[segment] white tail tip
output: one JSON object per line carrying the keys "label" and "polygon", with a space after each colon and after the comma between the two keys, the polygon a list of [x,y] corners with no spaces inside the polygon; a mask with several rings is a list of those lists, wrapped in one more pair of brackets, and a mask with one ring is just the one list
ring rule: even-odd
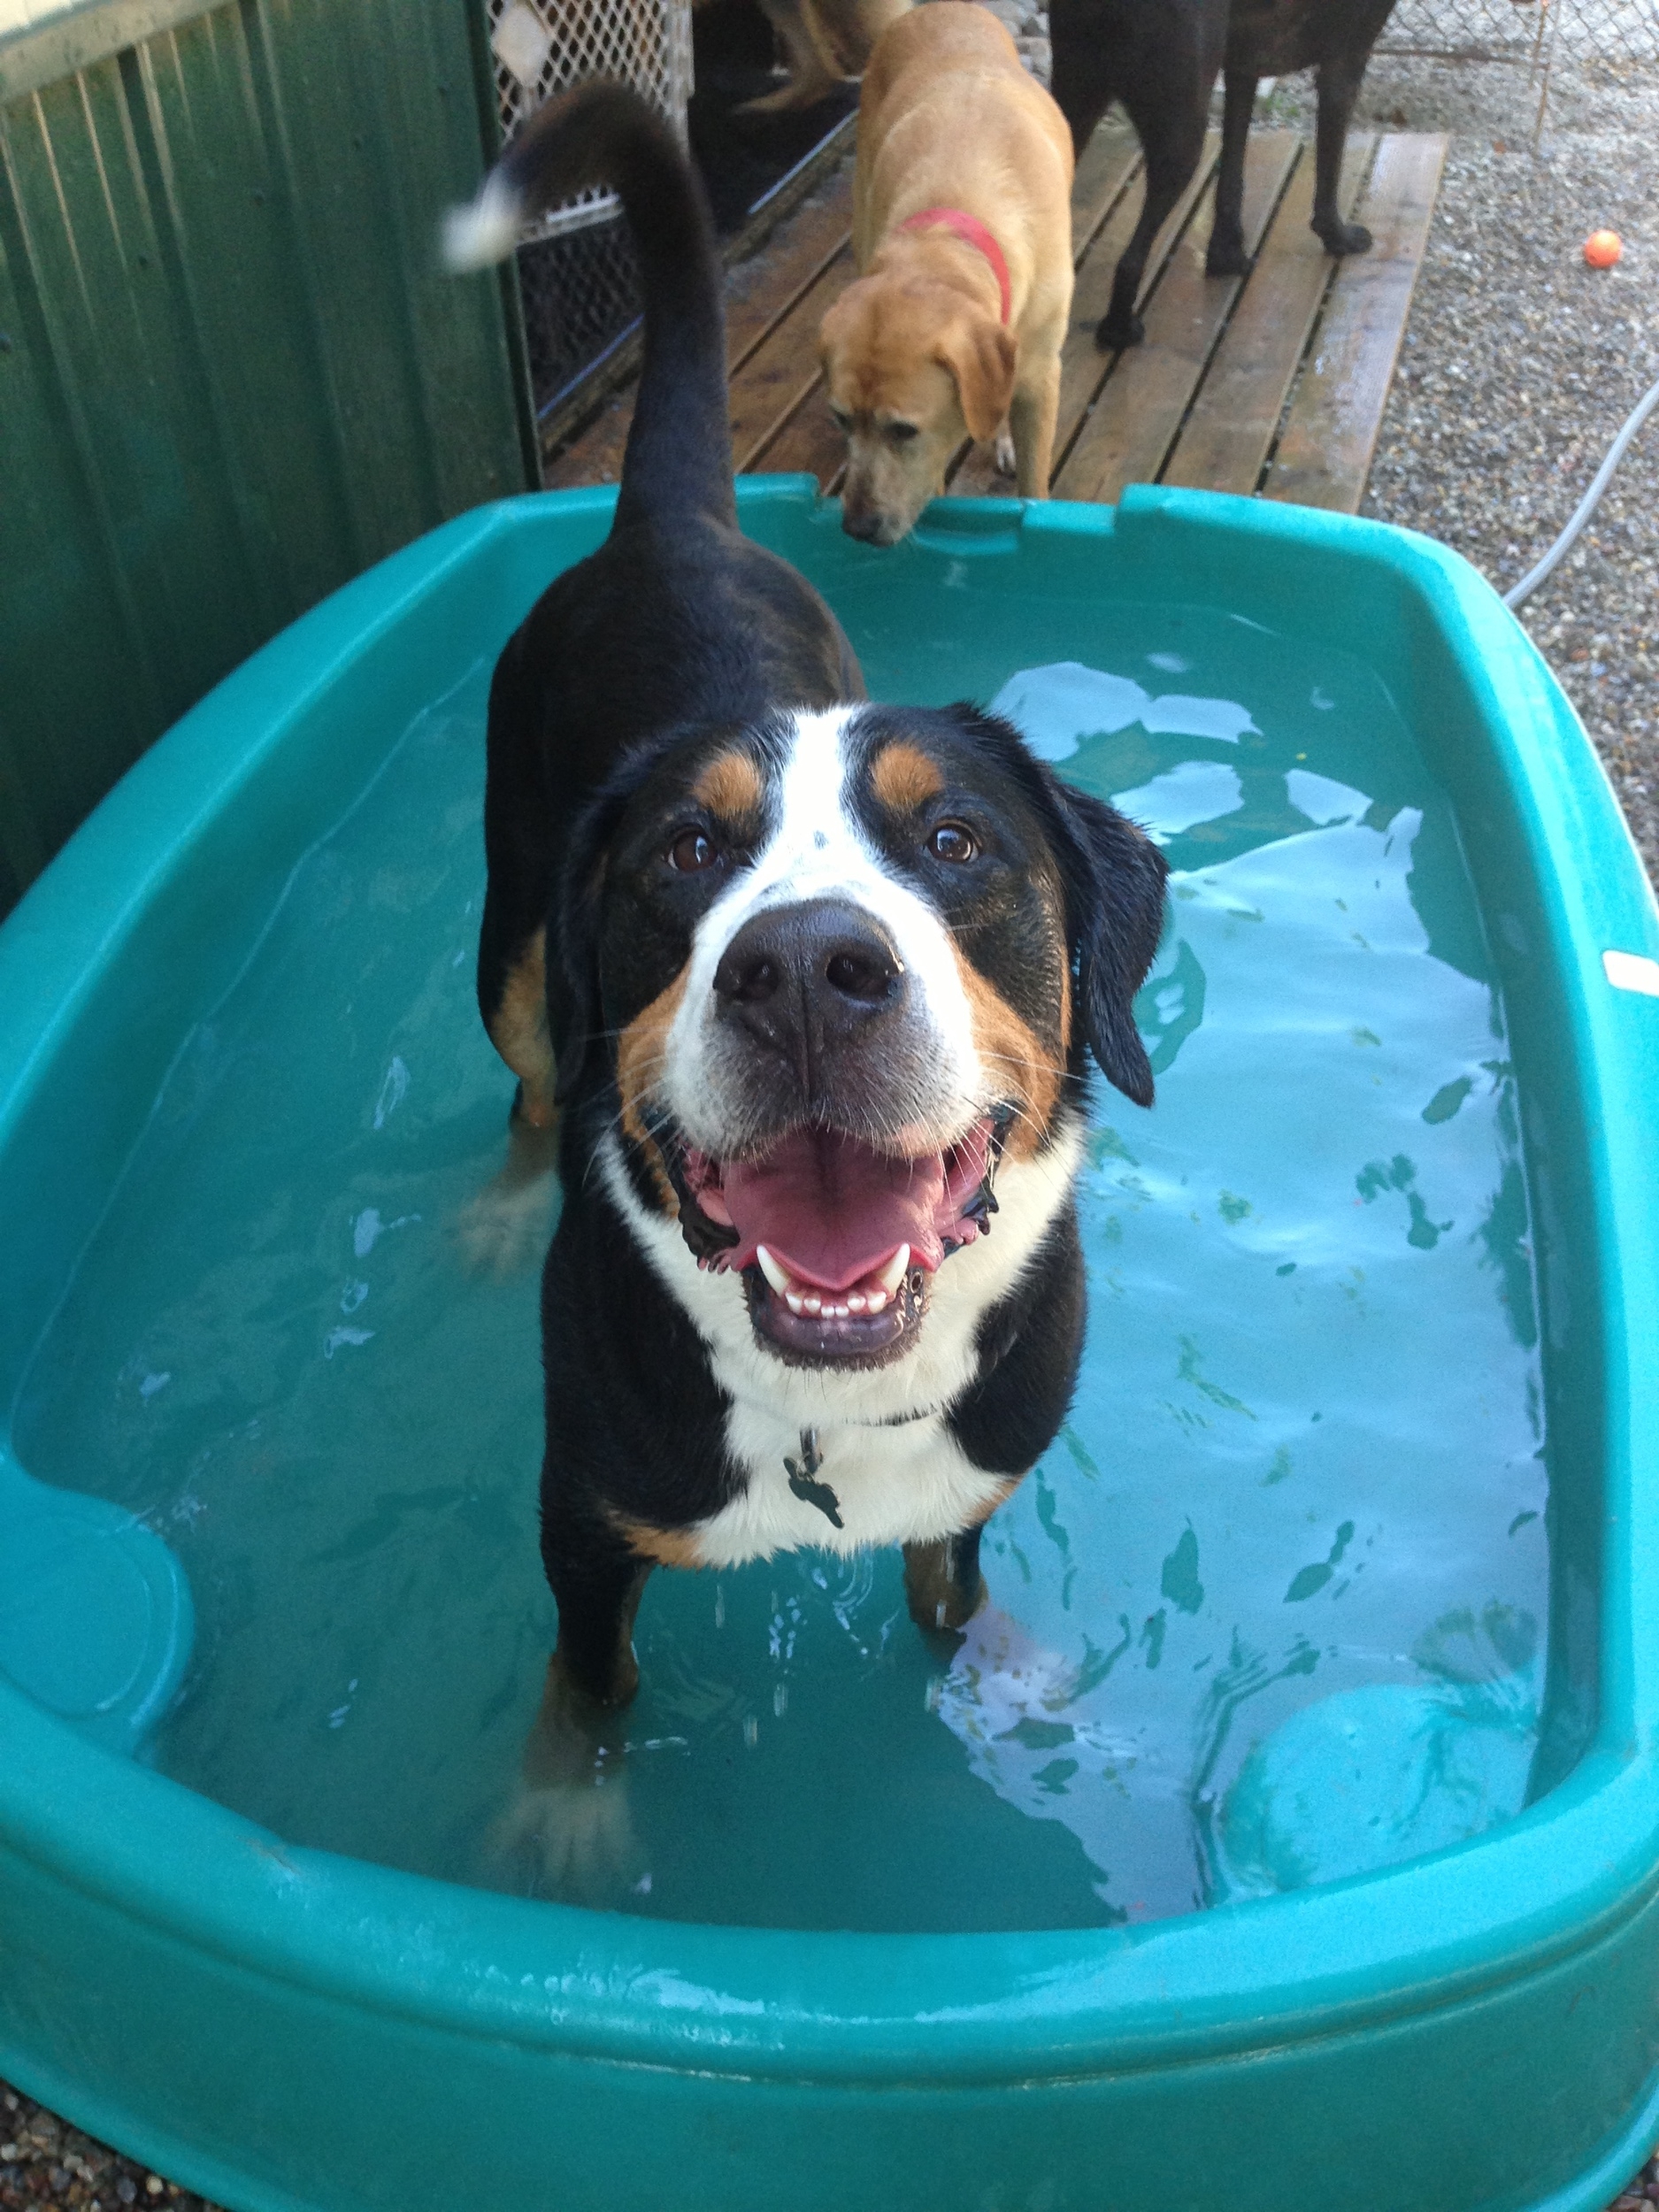
{"label": "white tail tip", "polygon": [[503,180],[498,172],[490,173],[472,202],[449,211],[443,219],[442,257],[445,265],[452,273],[480,269],[503,260],[515,246],[524,217],[520,195]]}

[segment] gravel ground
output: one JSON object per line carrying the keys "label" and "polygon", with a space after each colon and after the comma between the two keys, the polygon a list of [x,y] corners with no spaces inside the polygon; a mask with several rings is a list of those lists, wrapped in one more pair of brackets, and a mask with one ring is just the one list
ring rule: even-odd
{"label": "gravel ground", "polygon": [[119,2212],[119,2208],[135,2206],[166,2208],[166,2212],[219,2212],[218,2207],[169,2183],[143,2166],[119,2156],[0,2081],[0,2212]]}
{"label": "gravel ground", "polygon": [[[1363,511],[1447,541],[1505,589],[1529,570],[1570,516],[1623,419],[1659,375],[1659,64],[1639,69],[1557,65],[1538,150],[1532,146],[1538,96],[1524,68],[1374,58],[1362,101],[1366,118],[1387,127],[1454,134],[1433,231]],[[1520,618],[1562,680],[1612,779],[1652,878],[1659,882],[1659,416],[1640,432],[1575,551],[1525,604]],[[1581,260],[1583,239],[1603,226],[1623,234],[1625,254],[1615,270],[1592,271]],[[1301,86],[1274,93],[1269,106],[1287,116],[1309,110]]]}
{"label": "gravel ground", "polygon": [[[1538,94],[1523,68],[1378,56],[1367,80],[1363,117],[1388,127],[1451,132],[1454,142],[1402,363],[1383,429],[1363,511],[1441,538],[1507,588],[1554,540],[1631,406],[1659,376],[1659,65],[1557,63],[1542,134],[1533,146]],[[1617,789],[1653,878],[1659,882],[1659,416],[1640,436],[1577,550],[1527,604],[1522,618],[1573,699]],[[217,2212],[217,2208],[106,2149],[0,2082],[0,2212],[104,2212],[131,2205],[166,2206],[170,2212]],[[1046,75],[1046,18],[1028,0],[998,0],[1029,61]],[[1623,234],[1625,257],[1613,272],[1588,271],[1578,250],[1589,231],[1608,226]],[[1659,2156],[1617,2199],[1609,2212],[1643,2212],[1659,2203]],[[1265,120],[1311,122],[1306,88],[1286,83],[1268,97]],[[1360,2202],[1364,2189],[1349,2176],[1340,2193]]]}

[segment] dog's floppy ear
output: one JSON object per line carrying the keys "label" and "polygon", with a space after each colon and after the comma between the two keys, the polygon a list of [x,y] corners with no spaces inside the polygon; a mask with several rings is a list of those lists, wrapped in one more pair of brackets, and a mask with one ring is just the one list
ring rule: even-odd
{"label": "dog's floppy ear", "polygon": [[549,1033],[555,1056],[557,1100],[562,1103],[571,1097],[603,1028],[599,967],[601,918],[609,844],[628,802],[629,789],[614,786],[603,789],[580,812],[571,837],[550,919],[546,968]]}
{"label": "dog's floppy ear", "polygon": [[941,334],[933,356],[951,374],[956,385],[962,411],[970,434],[980,442],[993,437],[1007,413],[1013,392],[1018,362],[1018,345],[1010,331],[987,314],[974,313],[956,316]]}
{"label": "dog's floppy ear", "polygon": [[1066,897],[1068,936],[1078,959],[1078,1010],[1089,1046],[1109,1081],[1141,1106],[1150,1106],[1154,1097],[1154,1074],[1133,1021],[1133,1002],[1156,956],[1164,921],[1168,865],[1159,848],[1115,809],[1044,770],[1052,807],[1060,825],[1059,856]]}

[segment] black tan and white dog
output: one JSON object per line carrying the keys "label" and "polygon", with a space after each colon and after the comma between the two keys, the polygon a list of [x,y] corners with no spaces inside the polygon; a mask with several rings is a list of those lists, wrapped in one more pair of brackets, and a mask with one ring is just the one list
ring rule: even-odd
{"label": "black tan and white dog", "polygon": [[1365,252],[1373,242],[1363,226],[1346,222],[1338,204],[1340,172],[1351,117],[1372,47],[1391,13],[1395,0],[1051,0],[1052,88],[1080,154],[1112,100],[1121,100],[1142,142],[1147,181],[1141,215],[1117,268],[1111,298],[1095,335],[1103,350],[1135,345],[1144,334],[1135,302],[1153,240],[1198,167],[1217,70],[1225,72],[1225,102],[1215,219],[1205,264],[1209,275],[1242,275],[1249,267],[1241,227],[1244,158],[1258,80],[1311,69],[1317,73],[1316,176],[1311,227],[1333,257]]}
{"label": "black tan and white dog", "polygon": [[1073,1208],[1087,1053],[1133,1099],[1150,1102],[1153,1079],[1130,1011],[1160,935],[1165,866],[1154,845],[1108,806],[1058,782],[1007,725],[964,707],[930,711],[864,704],[848,644],[810,587],[735,530],[715,262],[694,187],[667,133],[626,95],[592,87],[547,110],[452,232],[451,253],[475,260],[511,237],[522,210],[601,176],[618,182],[639,243],[647,303],[646,360],[613,534],[601,552],[557,580],[503,651],[491,693],[481,1002],[491,1035],[520,1080],[520,1117],[558,1117],[564,1208],[543,1276],[547,1443],[541,1498],[544,1559],[560,1616],[549,1694],[594,1713],[626,1703],[637,1684],[631,1623],[653,1566],[727,1565],[799,1547],[903,1546],[911,1611],[927,1630],[959,1626],[980,1599],[979,1530],[1053,1439],[1073,1389],[1083,1324],[1083,1279]]}

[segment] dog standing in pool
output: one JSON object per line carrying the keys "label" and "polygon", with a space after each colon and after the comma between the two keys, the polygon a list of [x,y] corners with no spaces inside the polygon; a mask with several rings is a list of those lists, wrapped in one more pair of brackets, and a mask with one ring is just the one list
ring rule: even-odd
{"label": "dog standing in pool", "polygon": [[924,711],[866,705],[851,648],[812,588],[735,526],[718,268],[702,196],[668,128],[630,93],[592,84],[546,106],[448,233],[452,263],[476,266],[509,250],[525,217],[594,182],[614,183],[634,234],[645,303],[645,357],[612,532],[602,549],[554,581],[503,652],[490,691],[480,1005],[493,1041],[519,1079],[518,1117],[557,1130],[565,1203],[542,1280],[547,1445],[541,1486],[542,1553],[559,1620],[525,1816],[555,1879],[605,1828],[618,1793],[593,1789],[638,1679],[631,1626],[653,1567],[726,1566],[795,1548],[902,1545],[910,1612],[927,1632],[959,1628],[980,1601],[979,1531],[1056,1434],[1075,1385],[1085,1294],[1071,1189],[1081,1150],[1086,1055],[1142,1105],[1154,1086],[1131,1010],[1162,929],[1165,865],[1155,845],[1109,806],[1059,782],[1007,725],[965,707]]}

